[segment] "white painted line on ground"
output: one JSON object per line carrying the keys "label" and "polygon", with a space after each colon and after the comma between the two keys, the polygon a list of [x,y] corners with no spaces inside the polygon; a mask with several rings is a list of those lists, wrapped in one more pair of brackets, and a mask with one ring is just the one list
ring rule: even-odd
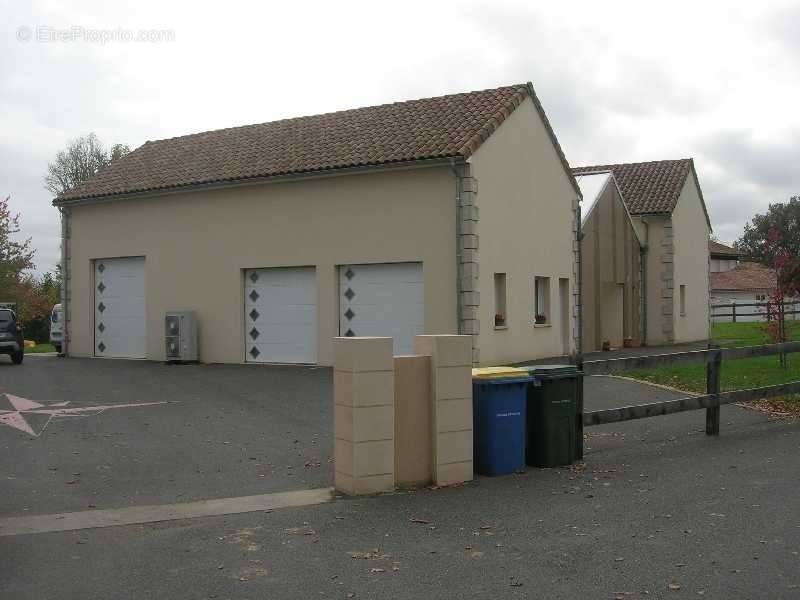
{"label": "white painted line on ground", "polygon": [[321,504],[331,501],[335,495],[332,487],[239,497],[215,499],[165,505],[144,506],[31,516],[13,517],[0,519],[0,536],[10,536],[149,523],[181,519],[186,519],[244,513]]}

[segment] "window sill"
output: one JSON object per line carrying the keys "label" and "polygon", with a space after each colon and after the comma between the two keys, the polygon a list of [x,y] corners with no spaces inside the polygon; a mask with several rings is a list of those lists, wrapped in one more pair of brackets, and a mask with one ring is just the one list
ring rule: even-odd
{"label": "window sill", "polygon": [[552,327],[552,324],[550,323],[544,323],[540,324],[534,323],[533,326],[535,328],[547,328]]}
{"label": "window sill", "polygon": [[495,327],[494,325],[494,330],[497,331],[507,330],[509,326],[505,325],[500,326],[496,325]]}

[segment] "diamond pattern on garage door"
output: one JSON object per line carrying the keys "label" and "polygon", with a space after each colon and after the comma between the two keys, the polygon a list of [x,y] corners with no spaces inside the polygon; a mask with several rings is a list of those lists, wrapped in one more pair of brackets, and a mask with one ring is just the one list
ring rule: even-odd
{"label": "diamond pattern on garage door", "polygon": [[146,353],[145,320],[145,261],[143,257],[95,260],[94,324],[94,355],[101,357],[132,358],[144,358]]}
{"label": "diamond pattern on garage door", "polygon": [[244,324],[244,353],[247,362],[270,363],[315,363],[317,359],[317,290],[315,268],[271,268],[246,270],[244,278],[245,289]]}
{"label": "diamond pattern on garage door", "polygon": [[424,333],[424,291],[422,263],[387,263],[370,265],[344,265],[339,267],[340,309],[339,334],[346,337],[361,336],[389,336],[394,338],[394,354],[410,354],[414,352],[414,336]]}

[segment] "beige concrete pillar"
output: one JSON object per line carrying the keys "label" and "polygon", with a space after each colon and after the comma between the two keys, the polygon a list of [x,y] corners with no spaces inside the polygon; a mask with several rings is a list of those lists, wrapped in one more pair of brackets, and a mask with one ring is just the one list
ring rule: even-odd
{"label": "beige concrete pillar", "polygon": [[431,373],[431,356],[399,356],[394,358],[395,368],[395,478],[397,487],[409,487],[429,484],[432,480]]}
{"label": "beige concrete pillar", "polygon": [[473,427],[471,373],[472,363],[472,336],[442,335],[424,335],[415,337],[416,353],[431,357],[431,411],[433,481],[437,485],[449,485],[471,480],[473,476]]}
{"label": "beige concrete pillar", "polygon": [[334,407],[335,447],[334,451],[335,485],[337,490],[350,495],[370,494],[393,490],[395,485],[394,430],[394,366],[392,338],[379,338],[339,337],[334,339]]}

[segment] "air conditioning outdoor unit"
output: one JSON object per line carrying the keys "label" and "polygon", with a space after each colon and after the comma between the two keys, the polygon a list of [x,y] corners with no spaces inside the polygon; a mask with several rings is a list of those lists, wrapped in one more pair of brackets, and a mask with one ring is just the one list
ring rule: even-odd
{"label": "air conditioning outdoor unit", "polygon": [[165,322],[165,346],[167,362],[196,362],[198,358],[197,337],[197,320],[194,311],[171,311],[166,313]]}

